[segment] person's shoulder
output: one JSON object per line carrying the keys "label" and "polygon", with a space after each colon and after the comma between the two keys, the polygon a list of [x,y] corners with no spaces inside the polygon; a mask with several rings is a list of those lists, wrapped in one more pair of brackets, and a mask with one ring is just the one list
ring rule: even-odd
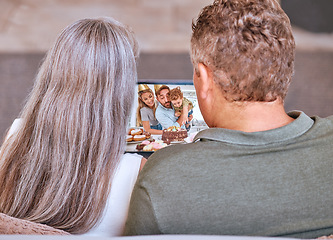
{"label": "person's shoulder", "polygon": [[333,115],[328,116],[326,117],[322,117],[315,115],[316,116],[311,116],[311,119],[314,120],[315,125],[319,125],[324,123],[329,124],[333,124]]}
{"label": "person's shoulder", "polygon": [[326,117],[312,116],[311,118],[314,120],[314,124],[313,129],[318,130],[318,129],[322,129],[326,132],[331,131],[333,131],[333,115]]}
{"label": "person's shoulder", "polygon": [[193,147],[194,147],[192,143],[186,144],[178,143],[180,144],[173,144],[164,148],[161,149],[153,153],[149,158],[146,164],[147,164],[149,168],[157,168],[157,169],[165,165],[174,164],[178,164],[184,161],[186,161],[187,157],[193,152]]}
{"label": "person's shoulder", "polygon": [[142,184],[147,181],[150,182],[149,178],[150,179],[158,179],[169,174],[169,172],[173,172],[173,169],[177,169],[184,161],[188,161],[186,153],[190,151],[187,150],[189,146],[182,144],[177,144],[175,145],[171,145],[161,149],[153,153],[148,159],[144,166],[139,175],[139,182]]}
{"label": "person's shoulder", "polygon": [[141,114],[142,113],[148,112],[153,110],[152,109],[147,107],[142,107],[140,110]]}
{"label": "person's shoulder", "polygon": [[184,97],[183,100],[183,102],[188,102],[186,103],[192,104],[192,103],[188,98]]}
{"label": "person's shoulder", "polygon": [[142,158],[142,156],[138,154],[134,153],[126,153],[122,155],[122,160],[125,161],[141,160]]}
{"label": "person's shoulder", "polygon": [[7,139],[12,135],[17,132],[23,121],[23,119],[22,118],[18,118],[14,120],[9,130],[8,131],[8,132],[5,139]]}
{"label": "person's shoulder", "polygon": [[163,113],[163,109],[164,110],[162,106],[160,105],[162,104],[158,104],[156,108],[155,115],[161,113]]}
{"label": "person's shoulder", "polygon": [[135,170],[133,171],[139,170],[142,158],[142,156],[138,154],[134,153],[127,153],[123,154],[120,161],[119,166],[118,168],[120,169],[122,168],[127,170],[125,171],[129,171],[131,169]]}
{"label": "person's shoulder", "polygon": [[324,119],[328,119],[326,120],[333,122],[333,115],[329,116],[326,118]]}
{"label": "person's shoulder", "polygon": [[172,144],[155,152],[154,155],[155,156],[159,157],[166,156],[166,157],[171,154],[169,153],[172,152],[171,157],[173,154],[177,154],[188,151],[188,147],[189,149],[191,146],[191,144],[187,144],[177,143],[176,144]]}

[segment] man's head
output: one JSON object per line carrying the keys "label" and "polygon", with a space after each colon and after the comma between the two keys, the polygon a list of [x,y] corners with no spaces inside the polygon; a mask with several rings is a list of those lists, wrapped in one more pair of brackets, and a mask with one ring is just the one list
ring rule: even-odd
{"label": "man's head", "polygon": [[197,20],[192,26],[193,31],[191,41],[191,56],[196,76],[199,76],[198,64],[201,63],[206,66],[211,70],[214,81],[220,88],[225,99],[231,102],[236,101],[258,101],[267,102],[285,98],[291,79],[294,67],[295,44],[289,19],[275,0],[215,0],[213,4],[203,8]]}
{"label": "man's head", "polygon": [[166,108],[171,108],[170,95],[170,88],[168,86],[164,85],[161,86],[157,88],[155,86],[155,91],[156,97],[160,104]]}
{"label": "man's head", "polygon": [[183,98],[183,94],[180,89],[180,87],[177,87],[170,90],[170,99],[173,105],[173,106],[178,108],[182,106]]}

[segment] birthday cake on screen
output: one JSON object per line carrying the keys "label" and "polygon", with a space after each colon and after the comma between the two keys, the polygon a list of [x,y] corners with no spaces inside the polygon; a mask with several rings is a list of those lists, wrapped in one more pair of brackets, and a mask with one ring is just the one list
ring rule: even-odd
{"label": "birthday cake on screen", "polygon": [[173,126],[172,126],[168,128],[163,130],[162,136],[162,140],[166,142],[184,141],[184,140],[188,135],[186,130],[179,127]]}

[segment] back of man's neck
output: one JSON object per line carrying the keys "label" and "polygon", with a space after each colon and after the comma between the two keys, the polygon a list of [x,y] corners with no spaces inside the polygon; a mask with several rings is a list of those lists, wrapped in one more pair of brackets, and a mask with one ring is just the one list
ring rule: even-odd
{"label": "back of man's neck", "polygon": [[225,128],[229,129],[242,131],[247,132],[254,132],[270,130],[284,126],[292,122],[294,119],[288,116],[284,109],[282,101],[275,101],[273,102],[260,102],[234,103],[227,103],[223,109],[217,114],[214,128],[215,127]]}

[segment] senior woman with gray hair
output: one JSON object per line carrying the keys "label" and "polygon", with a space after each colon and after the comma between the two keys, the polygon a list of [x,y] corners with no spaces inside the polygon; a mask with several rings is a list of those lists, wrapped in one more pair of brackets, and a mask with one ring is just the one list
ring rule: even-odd
{"label": "senior woman with gray hair", "polygon": [[136,67],[137,43],[131,31],[117,21],[107,17],[101,18],[80,20],[64,29],[45,58],[36,78],[35,85],[16,125],[1,148],[0,161],[0,212],[14,217],[41,223],[76,234],[84,233],[109,236],[121,234],[126,217],[130,195],[140,169],[146,160],[139,155],[124,154],[126,130],[134,94],[134,88],[137,78]]}

